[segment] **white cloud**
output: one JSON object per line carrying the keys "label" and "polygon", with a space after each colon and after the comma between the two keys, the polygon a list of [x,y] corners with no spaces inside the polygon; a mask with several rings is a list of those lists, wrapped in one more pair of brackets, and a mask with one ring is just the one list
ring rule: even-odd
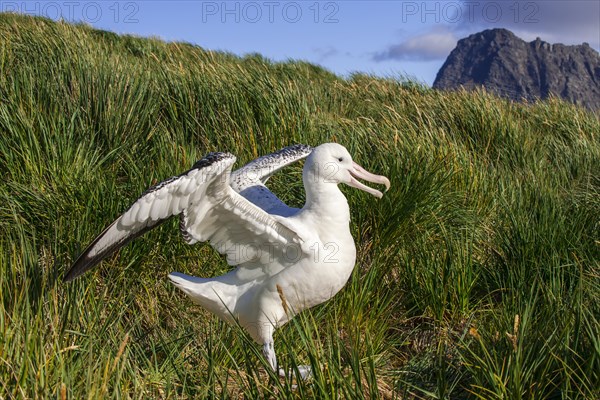
{"label": "white cloud", "polygon": [[340,53],[339,52],[335,47],[331,46],[328,46],[324,47],[316,47],[312,49],[315,54],[317,55],[317,58],[318,62],[322,62],[331,57],[336,56]]}
{"label": "white cloud", "polygon": [[389,46],[385,51],[377,53],[372,57],[376,61],[381,61],[393,59],[396,60],[403,60],[420,61],[443,60],[450,52],[455,47],[458,40],[454,33],[446,29],[441,29],[437,28],[429,32],[410,37],[398,44]]}

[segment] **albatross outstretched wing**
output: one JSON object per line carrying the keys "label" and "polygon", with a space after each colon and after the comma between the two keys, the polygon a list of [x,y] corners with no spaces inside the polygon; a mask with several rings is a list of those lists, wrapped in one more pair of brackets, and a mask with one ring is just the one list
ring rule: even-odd
{"label": "albatross outstretched wing", "polygon": [[[181,226],[188,242],[209,241],[216,250],[227,256],[227,260],[230,265],[239,265],[244,263],[262,268],[267,275],[274,274],[287,264],[284,260],[273,260],[273,254],[283,254],[273,250],[294,244],[300,250],[303,240],[290,223],[286,223],[276,216],[269,214],[234,191],[230,185],[231,168],[237,158],[229,153],[211,153],[198,162],[188,171],[178,176],[170,178],[150,188],[124,213],[101,233],[86,249],[75,262],[64,278],[65,282],[73,280],[128,243],[172,216],[181,215]],[[261,256],[257,252],[265,249],[270,249]],[[270,272],[271,264],[275,270]]]}

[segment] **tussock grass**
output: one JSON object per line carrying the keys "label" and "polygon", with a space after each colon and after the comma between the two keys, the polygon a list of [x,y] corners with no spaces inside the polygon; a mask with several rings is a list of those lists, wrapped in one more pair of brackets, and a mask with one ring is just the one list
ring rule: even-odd
{"label": "tussock grass", "polygon": [[[88,27],[2,13],[0,21],[0,398],[9,398],[401,398],[473,398],[490,399],[599,398],[600,378],[600,163],[599,118],[557,99],[531,104],[514,104],[482,92],[441,93],[412,83],[357,74],[346,80],[303,62],[272,63],[257,55],[241,58],[184,44],[117,35]],[[167,273],[174,270],[205,276],[223,273],[228,267],[207,245],[186,246],[178,236],[173,221],[129,245],[84,278],[65,286],[59,279],[86,244],[151,184],[184,170],[209,151],[227,150],[237,154],[239,164],[292,143],[316,144],[335,140],[347,146],[359,164],[391,178],[392,188],[380,202],[357,190],[346,190],[353,214],[352,229],[358,245],[358,263],[347,287],[330,302],[303,314],[276,334],[277,351],[283,366],[312,365],[314,378],[307,382],[273,377],[256,346],[235,327],[227,326],[190,302],[166,282]],[[272,179],[272,187],[286,201],[299,207],[303,201],[299,165]]]}

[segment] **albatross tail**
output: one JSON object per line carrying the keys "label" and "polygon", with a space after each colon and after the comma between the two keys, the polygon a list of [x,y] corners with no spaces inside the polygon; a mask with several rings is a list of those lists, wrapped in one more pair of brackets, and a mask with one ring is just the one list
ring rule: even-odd
{"label": "albatross tail", "polygon": [[232,322],[232,314],[235,308],[238,295],[236,287],[211,279],[196,277],[177,272],[169,273],[169,278],[175,286],[181,290],[186,294],[195,302],[225,321]]}

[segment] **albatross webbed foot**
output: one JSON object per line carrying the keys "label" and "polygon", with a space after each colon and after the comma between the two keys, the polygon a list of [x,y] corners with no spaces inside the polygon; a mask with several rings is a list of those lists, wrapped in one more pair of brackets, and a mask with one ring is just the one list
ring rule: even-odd
{"label": "albatross webbed foot", "polygon": [[[312,370],[311,366],[307,365],[298,365],[298,370],[300,377],[304,382],[312,377]],[[280,377],[287,378],[291,376],[293,376],[293,371],[290,370],[287,374],[281,367],[278,372]]]}

